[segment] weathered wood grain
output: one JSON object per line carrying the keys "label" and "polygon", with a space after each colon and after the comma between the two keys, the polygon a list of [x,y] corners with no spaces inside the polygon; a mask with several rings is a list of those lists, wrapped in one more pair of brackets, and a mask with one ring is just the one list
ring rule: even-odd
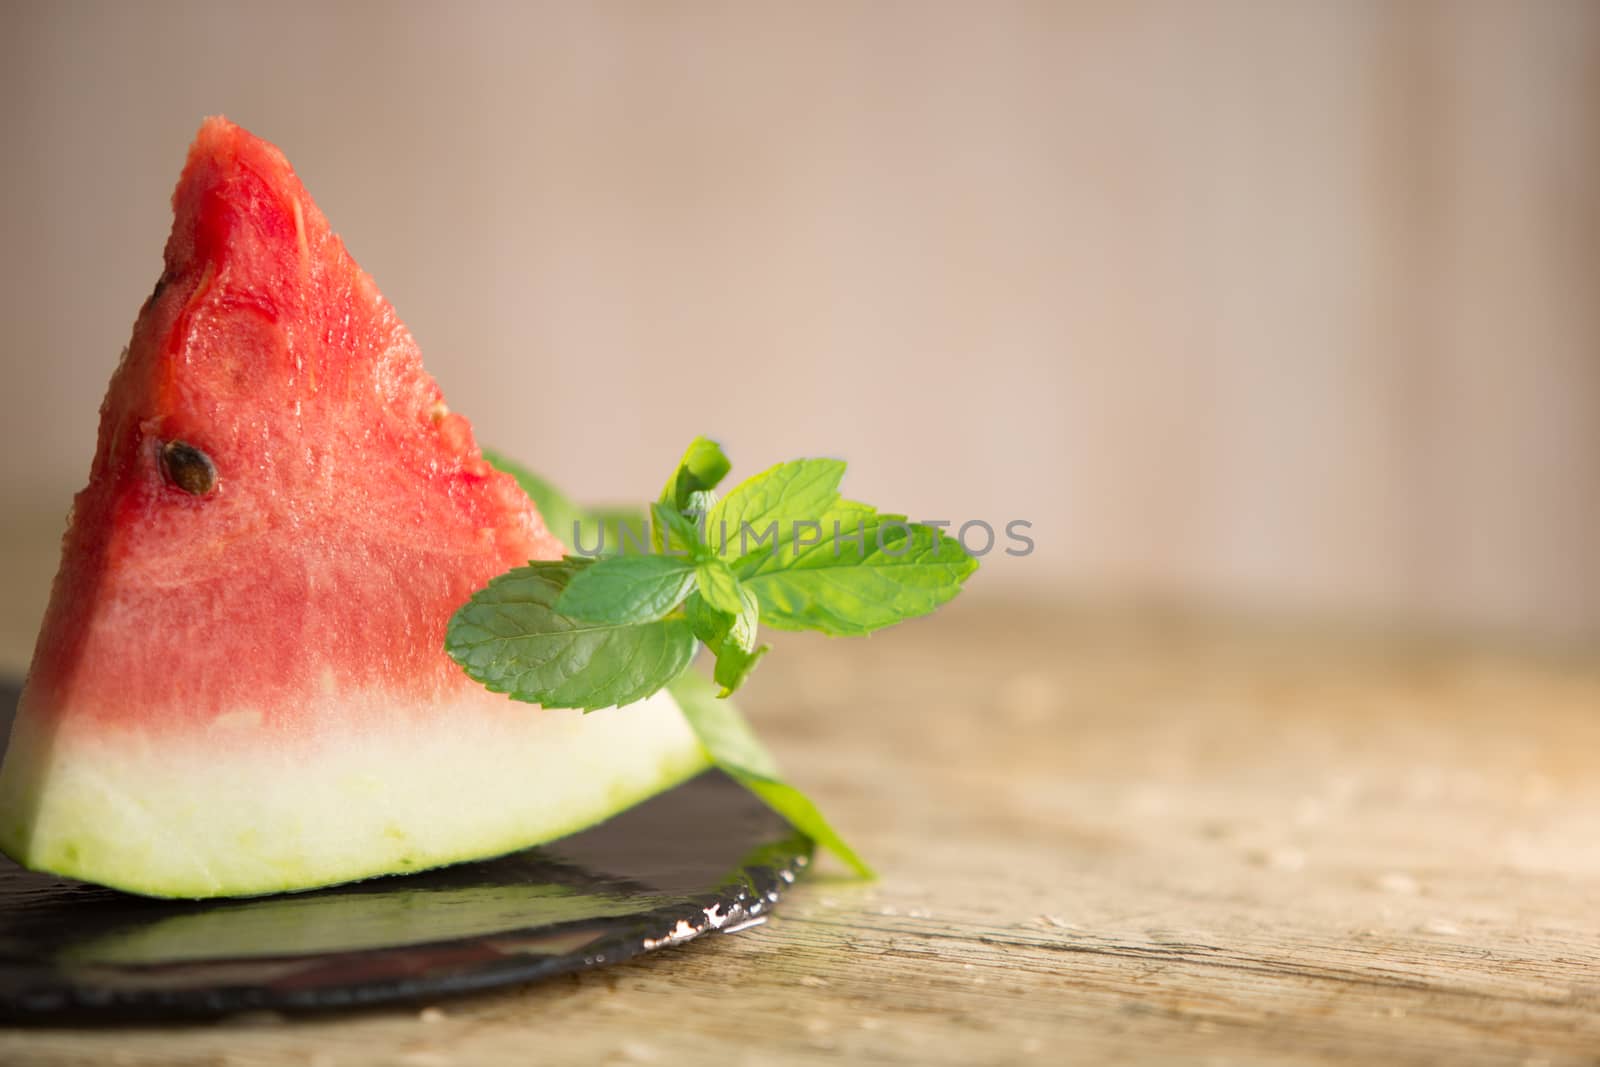
{"label": "weathered wood grain", "polygon": [[1244,625],[1052,614],[975,601],[866,642],[789,638],[757,675],[745,703],[786,763],[885,874],[875,885],[824,872],[801,884],[767,925],[658,953],[633,964],[500,994],[443,1002],[432,1009],[186,1028],[0,1031],[0,1063],[237,1064],[809,1063],[841,1059],[889,1063],[1598,1063],[1600,1042],[1600,663],[1517,651]]}

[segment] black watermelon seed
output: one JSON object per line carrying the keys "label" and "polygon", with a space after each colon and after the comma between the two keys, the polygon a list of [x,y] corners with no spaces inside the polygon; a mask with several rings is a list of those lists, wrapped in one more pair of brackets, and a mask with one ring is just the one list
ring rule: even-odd
{"label": "black watermelon seed", "polygon": [[163,473],[169,482],[182,491],[195,496],[203,496],[214,490],[217,482],[217,472],[214,464],[206,453],[182,441],[171,441],[162,446],[160,457]]}

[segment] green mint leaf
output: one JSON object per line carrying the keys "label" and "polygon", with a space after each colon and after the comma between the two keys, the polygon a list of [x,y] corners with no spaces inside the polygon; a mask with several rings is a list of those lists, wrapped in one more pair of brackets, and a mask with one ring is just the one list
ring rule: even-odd
{"label": "green mint leaf", "polygon": [[728,635],[734,623],[734,617],[711,607],[706,603],[702,595],[698,591],[689,595],[684,604],[685,616],[695,637],[712,649]]}
{"label": "green mint leaf", "polygon": [[703,554],[700,531],[683,513],[665,503],[658,502],[650,506],[655,525],[655,532],[658,536],[664,531],[668,539],[661,542],[664,550],[669,550],[684,557],[697,558]]}
{"label": "green mint leaf", "polygon": [[702,591],[691,595],[685,603],[686,615],[696,636],[715,653],[725,641],[746,652],[751,652],[755,648],[758,623],[758,604],[753,593],[741,586],[739,593],[740,610],[733,614],[713,607],[706,602]]}
{"label": "green mint leaf", "polygon": [[738,611],[730,612],[710,605],[705,598],[706,588],[702,572],[701,589],[686,601],[685,611],[692,630],[716,658],[714,677],[723,688],[719,696],[726,697],[740,687],[770,646],[757,646],[758,604],[753,593],[741,586],[738,590]]}
{"label": "green mint leaf", "polygon": [[748,653],[755,653],[755,630],[760,619],[760,603],[752,592],[741,584],[739,588],[739,611],[733,615],[733,624],[728,629],[728,639]]}
{"label": "green mint leaf", "polygon": [[740,585],[739,593],[741,605],[740,610],[733,618],[726,640],[745,652],[754,652],[756,645],[759,617],[759,603],[754,593]]}
{"label": "green mint leaf", "polygon": [[731,469],[731,464],[716,442],[701,435],[690,444],[673,475],[666,484],[660,500],[680,512],[690,510],[691,494],[708,492],[714,489]]}
{"label": "green mint leaf", "polygon": [[647,623],[660,619],[676,608],[693,589],[696,581],[696,564],[685,558],[672,556],[632,555],[599,560],[575,572],[555,603],[555,609],[570,617],[591,622],[621,624]]}
{"label": "green mint leaf", "polygon": [[746,609],[742,594],[741,583],[725,563],[716,559],[707,559],[698,564],[698,586],[701,594],[710,606],[731,616],[736,616]]}
{"label": "green mint leaf", "polygon": [[447,629],[446,650],[468,675],[492,691],[548,707],[590,710],[632,703],[653,694],[683,673],[696,651],[695,639],[685,618],[674,616],[643,624],[585,623],[558,610],[555,605],[577,572],[599,564],[571,558],[559,561],[536,562],[512,570],[490,582],[454,614]]}
{"label": "green mint leaf", "polygon": [[954,597],[979,564],[956,540],[933,527],[908,523],[902,515],[866,515],[855,505],[836,509],[819,539],[809,545],[810,532],[798,530],[790,541],[742,558],[733,567],[746,588],[757,596],[762,621],[779,630],[816,630],[833,635],[860,635],[932,611]]}
{"label": "green mint leaf", "polygon": [[781,542],[790,538],[793,525],[798,521],[813,520],[829,512],[839,500],[838,487],[846,468],[844,461],[829,459],[803,459],[777,465],[740,483],[712,508],[707,517],[706,540],[724,559],[735,559],[755,549],[760,540]]}
{"label": "green mint leaf", "polygon": [[741,687],[758,662],[770,649],[770,645],[763,644],[751,650],[745,650],[730,642],[726,642],[717,649],[713,677],[721,688],[718,694],[718,698],[726,698]]}
{"label": "green mint leaf", "polygon": [[813,803],[800,790],[782,780],[778,765],[754,734],[731,700],[717,699],[710,684],[694,673],[685,673],[668,687],[711,760],[795,827],[839,857],[863,878],[875,878],[873,871],[836,832]]}

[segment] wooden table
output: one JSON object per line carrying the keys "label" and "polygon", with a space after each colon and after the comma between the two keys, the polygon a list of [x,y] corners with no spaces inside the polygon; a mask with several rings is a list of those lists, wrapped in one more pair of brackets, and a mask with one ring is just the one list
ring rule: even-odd
{"label": "wooden table", "polygon": [[929,1062],[1596,1063],[1600,1034],[1600,664],[1591,659],[1247,625],[1049,613],[972,599],[938,617],[862,642],[787,637],[756,676],[744,704],[792,772],[885,874],[877,884],[856,883],[828,866],[796,888],[767,925],[656,953],[634,963],[520,989],[415,1008],[300,1021],[271,1017],[189,1028],[0,1031],[0,1061],[9,1064],[493,1064]]}

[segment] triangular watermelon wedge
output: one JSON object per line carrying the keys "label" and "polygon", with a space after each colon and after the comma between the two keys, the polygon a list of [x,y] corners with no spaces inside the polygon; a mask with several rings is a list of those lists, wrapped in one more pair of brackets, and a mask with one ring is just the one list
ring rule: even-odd
{"label": "triangular watermelon wedge", "polygon": [[175,220],[162,273],[108,387],[88,486],[76,498],[58,573],[0,778],[0,847],[21,864],[154,896],[210,897],[294,890],[500,854],[550,840],[600,820],[702,770],[706,757],[668,694],[590,715],[519,704],[472,683],[442,650],[450,614],[490,578],[530,559],[557,559],[563,550],[514,481],[485,464],[466,419],[449,412],[408,331],[335,234],[276,147],[219,117],[202,124],[173,198]]}

